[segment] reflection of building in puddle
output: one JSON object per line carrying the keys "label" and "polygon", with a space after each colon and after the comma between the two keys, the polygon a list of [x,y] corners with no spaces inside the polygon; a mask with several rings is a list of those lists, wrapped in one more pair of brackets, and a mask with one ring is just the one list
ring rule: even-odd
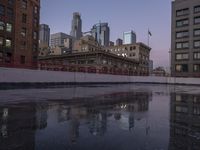
{"label": "reflection of building in puddle", "polygon": [[78,104],[76,100],[75,100],[70,103],[64,104],[64,103],[59,106],[57,111],[58,115],[58,122],[68,121],[70,125],[69,131],[70,135],[71,143],[75,143],[79,135],[79,131],[80,121],[82,119],[87,121],[88,128],[90,133],[95,136],[102,136],[106,133],[108,124],[108,118],[118,120],[121,127],[127,130],[132,130],[134,127],[135,118],[138,120],[146,116],[142,113],[148,111],[149,103],[152,99],[152,94],[149,92],[130,92],[126,93],[114,93],[107,95],[100,96],[93,98],[88,98],[78,99]]}
{"label": "reflection of building in puddle", "polygon": [[40,106],[39,105],[31,104],[19,104],[15,105],[2,107],[0,107],[0,149],[5,150],[13,150],[17,149],[24,150],[34,150],[35,148],[35,130],[38,128],[42,128],[46,127],[47,123],[47,121],[46,112],[42,110]]}
{"label": "reflection of building in puddle", "polygon": [[37,104],[36,109],[36,128],[39,129],[43,129],[47,127],[47,120],[48,116],[47,115],[48,105],[45,103],[39,103],[41,104]]}
{"label": "reflection of building in puddle", "polygon": [[200,148],[200,95],[182,94],[178,94],[172,93],[171,95],[171,99],[170,128],[170,143],[169,150],[199,150]]}
{"label": "reflection of building in puddle", "polygon": [[33,107],[27,107],[21,106],[5,107],[1,107],[0,110],[0,148],[4,150],[17,149],[25,149],[34,150],[35,138],[35,131],[34,133],[35,125],[35,108]]}

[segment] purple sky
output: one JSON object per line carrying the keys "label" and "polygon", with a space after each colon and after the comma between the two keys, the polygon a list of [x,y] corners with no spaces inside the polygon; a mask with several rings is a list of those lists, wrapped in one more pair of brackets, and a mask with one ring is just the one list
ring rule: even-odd
{"label": "purple sky", "polygon": [[152,48],[151,54],[151,58],[154,62],[154,67],[160,66],[169,67],[169,56],[171,27],[171,0],[41,0],[41,22],[49,25],[51,29],[51,33],[62,32],[69,34],[71,27],[72,13],[77,11],[81,13],[83,28],[83,32],[90,30],[93,24],[100,22],[108,22],[110,27],[110,37],[112,41],[116,41],[117,38],[122,38],[124,31],[134,30],[137,35],[137,41],[147,44],[147,33],[149,28],[153,36],[150,39],[150,45]]}

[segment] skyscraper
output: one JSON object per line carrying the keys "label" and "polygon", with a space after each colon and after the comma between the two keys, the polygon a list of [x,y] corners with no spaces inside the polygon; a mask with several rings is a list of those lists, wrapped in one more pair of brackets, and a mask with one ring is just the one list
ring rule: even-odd
{"label": "skyscraper", "polygon": [[71,30],[70,36],[71,34],[72,38],[73,36],[75,40],[79,40],[82,36],[82,22],[80,13],[76,12],[74,14],[73,12],[73,16]]}
{"label": "skyscraper", "polygon": [[132,31],[124,32],[123,35],[123,40],[124,44],[135,44],[136,42],[136,33],[131,30]]}
{"label": "skyscraper", "polygon": [[110,29],[108,25],[108,23],[97,23],[99,24],[95,24],[92,29],[92,31],[91,29],[92,35],[98,43],[102,46],[109,46],[110,38]]}
{"label": "skyscraper", "polygon": [[0,66],[8,67],[31,68],[36,68],[37,66],[38,45],[39,33],[39,24],[40,4],[40,0],[11,0],[5,1],[5,0],[0,2]]}
{"label": "skyscraper", "polygon": [[116,40],[116,45],[119,46],[121,46],[123,44],[123,40],[119,38]]}
{"label": "skyscraper", "polygon": [[49,47],[50,35],[50,30],[49,26],[45,24],[41,24],[40,26],[39,37],[39,47],[41,48],[45,47]]}
{"label": "skyscraper", "polygon": [[171,42],[171,75],[177,77],[200,77],[200,51],[199,53],[200,45],[200,1],[198,0],[176,0],[172,2],[172,11]]}

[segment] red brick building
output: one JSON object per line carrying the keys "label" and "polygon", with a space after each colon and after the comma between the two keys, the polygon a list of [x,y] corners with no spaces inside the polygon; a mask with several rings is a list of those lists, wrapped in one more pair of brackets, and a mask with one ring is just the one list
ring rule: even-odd
{"label": "red brick building", "polygon": [[27,68],[37,68],[38,43],[39,24],[40,4],[40,0],[0,0],[0,66],[3,67]]}

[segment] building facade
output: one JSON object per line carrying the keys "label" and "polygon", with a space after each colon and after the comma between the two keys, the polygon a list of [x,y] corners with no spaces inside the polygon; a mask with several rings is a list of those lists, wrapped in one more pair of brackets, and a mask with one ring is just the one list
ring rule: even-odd
{"label": "building facade", "polygon": [[108,23],[97,23],[99,24],[95,24],[91,30],[92,35],[98,43],[102,46],[109,46],[110,38],[110,29],[108,25]]}
{"label": "building facade", "polygon": [[172,23],[171,32],[172,30],[171,37],[171,75],[175,77],[200,77],[200,23],[200,1],[198,0],[176,0],[172,2]]}
{"label": "building facade", "polygon": [[143,74],[139,68],[138,69],[139,65],[136,61],[130,59],[117,56],[117,55],[102,51],[94,51],[92,52],[84,52],[74,53],[66,55],[54,56],[47,56],[49,57],[39,59],[39,64],[38,68],[42,70],[66,71],[75,72],[100,73],[104,74],[125,75],[139,75]]}
{"label": "building facade", "polygon": [[39,48],[49,47],[50,37],[50,30],[49,26],[45,24],[41,24],[40,26],[39,37]]}
{"label": "building facade", "polygon": [[72,37],[71,36],[61,32],[58,33],[52,34],[51,35],[51,46],[52,48],[55,47],[59,47],[57,46],[64,47],[65,47],[65,39],[72,39]]}
{"label": "building facade", "polygon": [[123,35],[123,44],[135,44],[136,42],[136,33],[131,30],[132,31],[124,32]]}
{"label": "building facade", "polygon": [[1,0],[0,7],[0,66],[7,67],[31,68],[36,68],[37,66],[37,62],[39,34],[39,28],[40,0],[20,0],[16,1],[12,0]]}
{"label": "building facade", "polygon": [[76,12],[74,14],[73,12],[73,16],[71,30],[70,36],[71,34],[72,38],[73,36],[75,40],[79,40],[82,36],[82,22],[80,13]]}
{"label": "building facade", "polygon": [[140,75],[149,75],[149,64],[150,52],[151,48],[146,45],[142,43],[136,43],[134,44],[129,44],[117,46],[113,46],[105,47],[104,50],[108,52],[112,53],[121,57],[129,58],[130,59],[134,60],[138,62],[140,67],[138,68],[142,70],[141,73],[145,73]]}

